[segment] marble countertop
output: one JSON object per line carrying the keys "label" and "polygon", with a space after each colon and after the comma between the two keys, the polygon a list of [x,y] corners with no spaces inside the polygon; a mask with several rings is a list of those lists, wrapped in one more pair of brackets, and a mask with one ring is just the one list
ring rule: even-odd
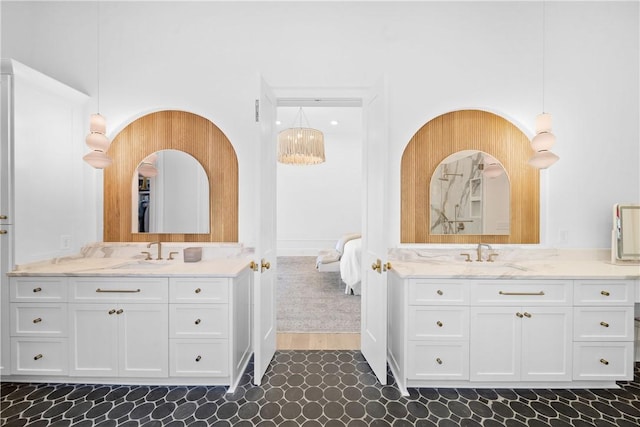
{"label": "marble countertop", "polygon": [[[159,276],[186,277],[200,276],[215,277],[234,277],[240,274],[244,269],[248,268],[252,258],[252,251],[247,250],[240,245],[222,245],[163,243],[163,260],[145,260],[140,251],[150,251],[156,256],[156,247],[147,250],[146,244],[136,243],[121,243],[117,244],[97,243],[86,247],[77,255],[16,266],[14,270],[8,273],[9,276],[124,276],[128,277]],[[182,248],[191,246],[203,246],[203,260],[196,262],[184,262]],[[178,252],[173,260],[167,260],[169,252]]]}
{"label": "marble countertop", "polygon": [[574,249],[570,250],[548,249],[497,249],[492,252],[498,253],[495,262],[466,262],[460,253],[469,253],[472,260],[476,259],[475,249],[464,248],[460,249],[435,250],[423,249],[396,249],[391,251],[390,256],[393,271],[402,278],[421,278],[514,279],[640,279],[640,265],[620,265],[611,263],[609,251],[596,249]]}

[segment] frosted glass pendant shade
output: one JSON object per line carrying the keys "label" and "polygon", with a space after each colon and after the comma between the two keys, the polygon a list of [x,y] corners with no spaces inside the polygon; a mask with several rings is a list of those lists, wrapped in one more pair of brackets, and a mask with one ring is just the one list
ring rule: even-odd
{"label": "frosted glass pendant shade", "polygon": [[109,141],[107,137],[102,133],[92,132],[86,138],[86,142],[87,146],[94,150],[99,150],[103,152],[106,152],[109,146]]}
{"label": "frosted glass pendant shade", "polygon": [[142,162],[138,168],[138,173],[144,177],[155,177],[158,173],[158,171],[154,165],[150,163],[146,162]]}
{"label": "frosted glass pendant shade", "polygon": [[500,176],[504,171],[504,170],[501,165],[500,165],[496,163],[493,163],[486,166],[485,167],[483,171],[483,175],[486,177],[490,178],[494,178]]}
{"label": "frosted glass pendant shade", "polygon": [[95,113],[97,114],[92,114],[90,118],[90,132],[93,133],[97,133],[106,134],[106,121],[104,117],[99,114]]}
{"label": "frosted glass pendant shade", "polygon": [[111,158],[102,151],[95,150],[83,156],[83,160],[93,167],[97,169],[104,169],[112,164]]}
{"label": "frosted glass pendant shade", "polygon": [[551,114],[547,113],[541,113],[536,118],[536,133],[551,132],[552,126],[552,118]]}
{"label": "frosted glass pendant shade", "polygon": [[325,161],[324,142],[324,136],[322,132],[315,129],[298,127],[300,128],[291,128],[281,131],[278,136],[278,162],[287,164],[304,165],[309,165],[322,163]]}
{"label": "frosted glass pendant shade", "polygon": [[537,152],[529,159],[528,163],[532,166],[538,169],[545,169],[552,165],[559,160],[559,157],[550,151],[541,151]]}
{"label": "frosted glass pendant shade", "polygon": [[545,150],[550,150],[556,142],[556,137],[550,131],[544,131],[546,132],[539,133],[533,138],[531,142],[531,146],[533,150],[537,152]]}

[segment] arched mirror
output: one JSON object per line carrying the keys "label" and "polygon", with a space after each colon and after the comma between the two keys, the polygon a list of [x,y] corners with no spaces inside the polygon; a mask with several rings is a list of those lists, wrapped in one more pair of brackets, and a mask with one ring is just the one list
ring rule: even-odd
{"label": "arched mirror", "polygon": [[510,222],[510,186],[508,176],[503,166],[495,157],[478,150],[463,150],[450,155],[437,166],[431,178],[430,187],[430,233],[438,235],[454,234],[465,235],[508,235]]}
{"label": "arched mirror", "polygon": [[201,164],[193,156],[178,150],[161,150],[145,158],[138,166],[133,176],[132,227],[132,233],[171,233],[200,234],[209,232],[209,184],[207,175]]}

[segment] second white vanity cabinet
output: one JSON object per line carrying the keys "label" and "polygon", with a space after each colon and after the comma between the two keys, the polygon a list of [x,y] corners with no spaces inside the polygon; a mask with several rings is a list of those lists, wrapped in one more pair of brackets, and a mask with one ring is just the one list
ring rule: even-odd
{"label": "second white vanity cabinet", "polygon": [[132,377],[168,377],[168,312],[167,308],[168,294],[168,278],[148,278],[72,277],[69,282],[70,294],[69,306],[70,340],[70,376]]}

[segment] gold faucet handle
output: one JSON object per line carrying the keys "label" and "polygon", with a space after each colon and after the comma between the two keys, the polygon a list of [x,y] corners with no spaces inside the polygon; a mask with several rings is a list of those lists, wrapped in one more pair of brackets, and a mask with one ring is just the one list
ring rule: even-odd
{"label": "gold faucet handle", "polygon": [[470,254],[466,253],[462,253],[459,255],[466,257],[464,261],[467,262],[472,262]]}
{"label": "gold faucet handle", "polygon": [[488,255],[487,263],[488,262],[494,262],[494,257],[496,257],[500,254],[496,253],[492,253]]}
{"label": "gold faucet handle", "polygon": [[146,255],[145,260],[152,260],[151,255],[152,254],[148,251],[142,251],[141,253],[145,255]]}
{"label": "gold faucet handle", "polygon": [[169,255],[168,260],[175,260],[174,255],[178,255],[179,253],[180,252],[175,252],[171,251],[173,252],[169,252]]}

